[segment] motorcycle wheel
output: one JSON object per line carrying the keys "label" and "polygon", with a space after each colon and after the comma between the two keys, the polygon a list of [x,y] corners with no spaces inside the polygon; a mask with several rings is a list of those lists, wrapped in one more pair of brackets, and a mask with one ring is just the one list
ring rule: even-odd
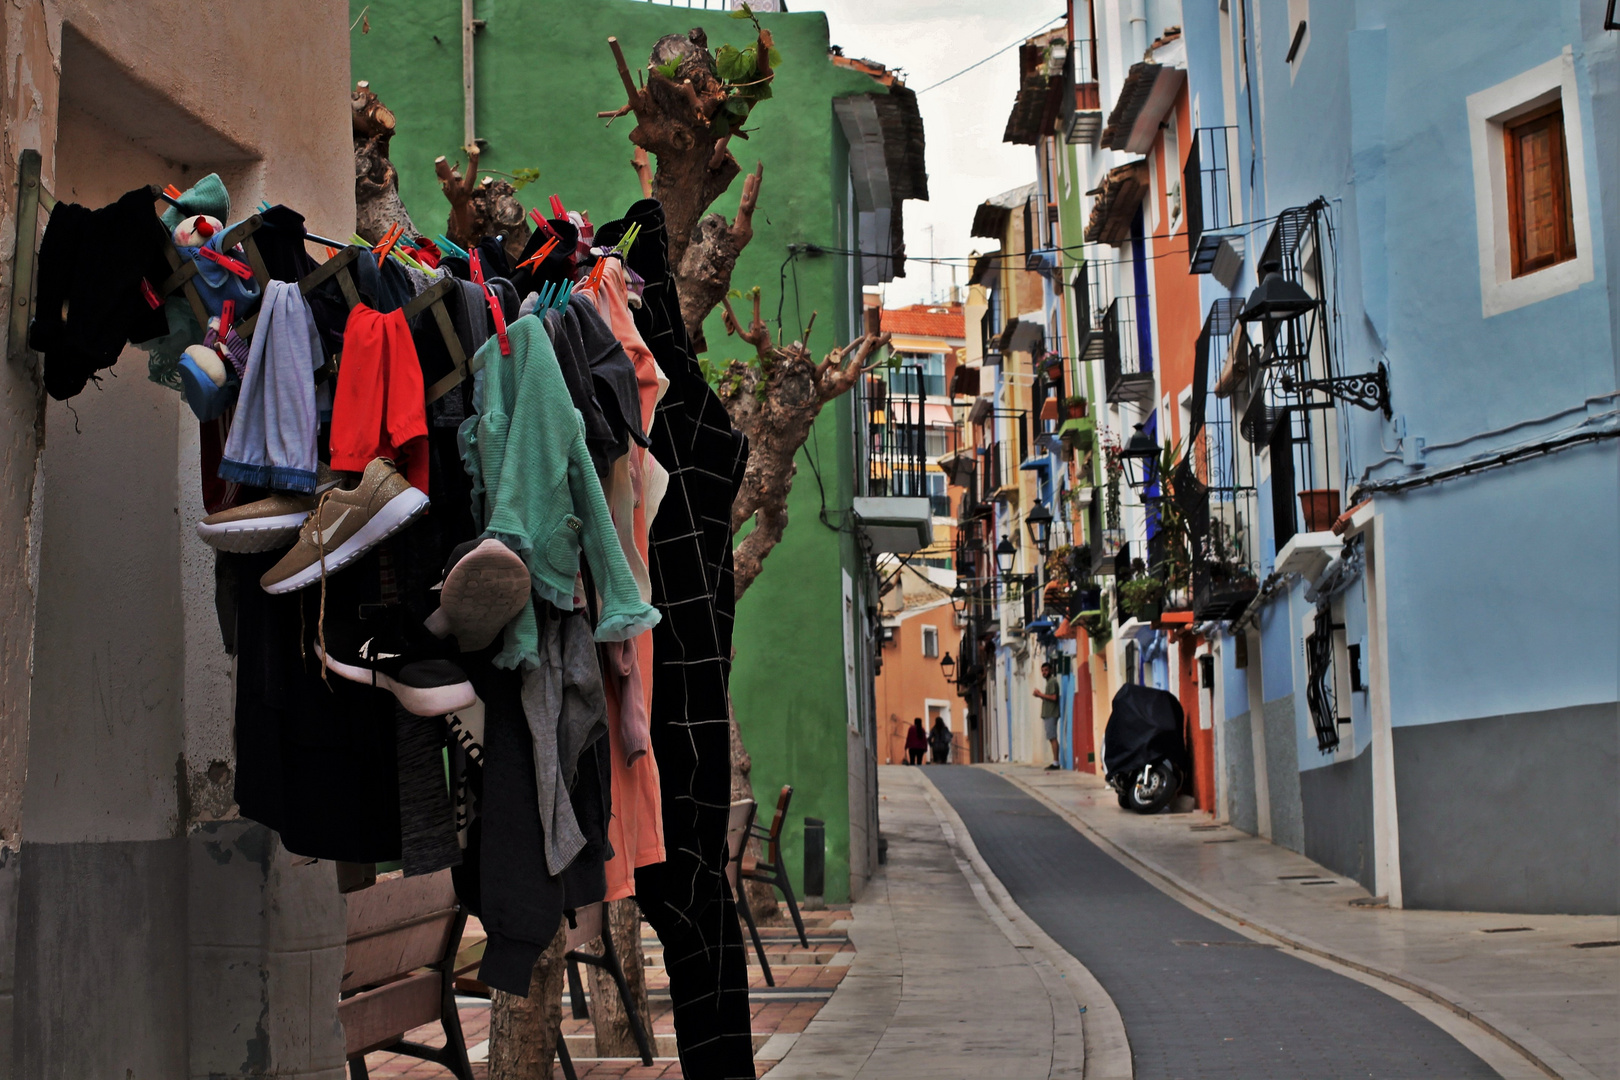
{"label": "motorcycle wheel", "polygon": [[1128,782],[1121,796],[1122,804],[1141,814],[1153,814],[1158,812],[1170,802],[1179,786],[1175,772],[1167,763],[1160,762],[1149,767],[1145,772],[1139,772],[1134,780]]}

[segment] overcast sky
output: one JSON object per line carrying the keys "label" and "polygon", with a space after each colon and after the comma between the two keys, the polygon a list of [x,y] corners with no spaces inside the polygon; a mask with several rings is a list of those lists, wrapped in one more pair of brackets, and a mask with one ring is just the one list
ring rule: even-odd
{"label": "overcast sky", "polygon": [[[973,247],[991,247],[991,241],[969,239],[973,211],[983,199],[1035,180],[1034,148],[1001,143],[1001,136],[1017,90],[1017,49],[1010,49],[976,69],[918,96],[926,133],[930,201],[904,204],[906,250],[910,259],[928,258],[931,246],[939,258],[965,256]],[[1006,46],[1016,43],[1064,13],[1059,0],[1001,0],[995,4],[966,0],[789,0],[790,11],[824,10],[828,17],[832,42],[843,47],[846,55],[871,59],[903,72],[907,86],[919,92]],[[908,259],[906,276],[885,287],[885,306],[896,306],[929,300],[930,265]],[[933,287],[942,301],[951,283],[951,266],[935,266]],[[965,272],[956,269],[958,283],[965,282]]]}

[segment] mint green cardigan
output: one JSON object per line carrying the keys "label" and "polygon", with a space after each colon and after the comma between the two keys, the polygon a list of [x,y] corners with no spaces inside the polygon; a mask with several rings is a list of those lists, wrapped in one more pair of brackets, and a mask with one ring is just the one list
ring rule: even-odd
{"label": "mint green cardigan", "polygon": [[[642,601],[610,516],[603,490],[586,448],[583,419],[575,408],[543,322],[529,314],[508,325],[511,356],[502,356],[498,338],[492,337],[475,354],[482,363],[476,413],[460,426],[461,458],[472,479],[473,515],[484,527],[483,537],[497,536],[520,554],[529,570],[534,593],[565,611],[573,609],[576,577],[583,548],[603,603],[594,637],[601,642],[633,638],[661,621],[659,611]],[[506,627],[504,646],[493,662],[504,669],[538,664],[539,635],[532,595],[524,610]]]}

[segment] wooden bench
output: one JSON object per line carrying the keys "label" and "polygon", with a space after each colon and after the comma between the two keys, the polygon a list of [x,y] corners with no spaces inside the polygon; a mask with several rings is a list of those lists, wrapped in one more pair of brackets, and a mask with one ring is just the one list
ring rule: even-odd
{"label": "wooden bench", "polygon": [[[439,1063],[460,1080],[473,1080],[455,998],[457,952],[466,920],[447,870],[420,877],[389,877],[348,895],[346,960],[337,1013],[344,1028],[351,1080],[368,1078],[364,1056],[375,1051],[399,1053]],[[441,1023],[446,1041],[440,1048],[405,1040],[406,1032],[433,1022]]]}

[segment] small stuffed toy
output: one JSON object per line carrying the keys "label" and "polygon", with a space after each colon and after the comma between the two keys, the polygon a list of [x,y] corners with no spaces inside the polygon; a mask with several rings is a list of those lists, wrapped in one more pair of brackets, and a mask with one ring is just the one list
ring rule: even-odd
{"label": "small stuffed toy", "polygon": [[223,230],[223,224],[219,219],[206,215],[195,215],[183,219],[175,228],[172,235],[173,242],[177,248],[196,248],[205,245],[212,236]]}

